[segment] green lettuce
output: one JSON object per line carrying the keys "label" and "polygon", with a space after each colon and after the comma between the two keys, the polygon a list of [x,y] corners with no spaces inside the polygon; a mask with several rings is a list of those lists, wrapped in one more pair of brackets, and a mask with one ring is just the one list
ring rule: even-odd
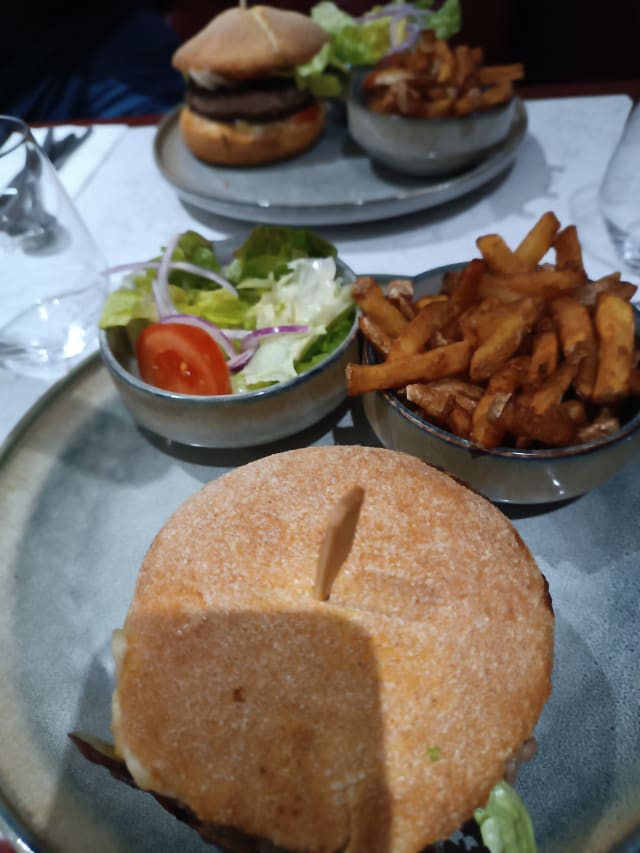
{"label": "green lettuce", "polygon": [[[447,0],[438,10],[432,10],[435,0],[419,0],[413,4],[394,2],[374,7],[371,11],[372,17],[365,15],[360,18],[355,18],[341,9],[331,0],[322,0],[311,8],[311,16],[330,36],[330,41],[308,66],[302,66],[306,73],[317,73],[332,67],[343,70],[356,66],[374,65],[393,48],[391,23],[394,18],[397,23],[396,39],[402,40],[405,36],[407,23],[417,24],[421,29],[432,28],[438,38],[449,39],[461,29],[461,14],[459,0]],[[410,7],[410,12],[402,14],[400,7]],[[390,14],[378,16],[382,11]]]}
{"label": "green lettuce", "polygon": [[256,226],[241,247],[234,252],[234,260],[225,270],[228,279],[234,283],[238,283],[246,279],[267,279],[271,276],[276,278],[287,273],[291,261],[306,257],[313,258],[336,257],[337,251],[333,245],[318,235],[305,229],[280,226]]}
{"label": "green lettuce", "polygon": [[[327,42],[312,59],[296,68],[295,75],[297,87],[302,90],[309,90],[317,100],[339,97],[343,90],[343,83],[342,74],[347,70],[347,66],[336,62],[334,57],[332,63],[332,52],[331,43]],[[332,73],[335,69],[339,73]]]}
{"label": "green lettuce", "polygon": [[536,853],[536,844],[531,819],[519,795],[508,783],[502,781],[493,788],[486,807],[475,810],[475,818],[480,827],[483,843],[493,853]]}
{"label": "green lettuce", "polygon": [[360,23],[352,16],[340,9],[330,0],[324,0],[312,7],[311,14],[312,19],[326,30],[331,37],[325,51],[327,63],[344,69],[350,66],[370,65],[376,63],[390,49],[390,18],[375,19],[365,23]]}
{"label": "green lettuce", "polygon": [[[438,10],[432,11],[426,22],[427,26],[434,31],[437,38],[448,39],[460,31],[461,25],[461,10],[459,0],[446,0]],[[415,8],[419,10],[430,10],[436,0],[417,0],[414,4]]]}

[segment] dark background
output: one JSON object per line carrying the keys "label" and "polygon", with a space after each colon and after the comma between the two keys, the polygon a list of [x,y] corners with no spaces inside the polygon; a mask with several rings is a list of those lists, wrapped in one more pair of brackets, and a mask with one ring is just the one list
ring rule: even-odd
{"label": "dark background", "polygon": [[[238,0],[109,0],[105,3],[77,5],[64,0],[13,0],[3,12],[3,56],[0,65],[0,112],[17,115],[31,122],[125,118],[160,114],[174,107],[184,96],[184,80],[171,65],[171,58],[180,43],[204,27],[212,17]],[[462,0],[462,30],[451,42],[484,47],[486,64],[523,62],[526,76],[518,88],[525,97],[571,94],[625,92],[640,100],[640,0],[607,0],[596,5],[588,0]],[[374,6],[374,0],[336,0],[338,5],[356,16]],[[317,0],[269,0],[271,5],[307,12]]]}
{"label": "dark background", "polygon": [[[463,28],[455,40],[485,47],[486,61],[495,63],[520,61],[526,63],[526,84],[575,83],[635,79],[640,78],[640,0],[606,0],[597,4],[586,0],[461,0]],[[213,15],[232,4],[221,0],[181,0],[174,5],[172,16],[175,26],[183,36],[191,34],[206,24]],[[336,0],[337,4],[353,14],[361,14],[374,4],[365,0]],[[301,0],[272,0],[271,5],[307,12],[314,3]]]}

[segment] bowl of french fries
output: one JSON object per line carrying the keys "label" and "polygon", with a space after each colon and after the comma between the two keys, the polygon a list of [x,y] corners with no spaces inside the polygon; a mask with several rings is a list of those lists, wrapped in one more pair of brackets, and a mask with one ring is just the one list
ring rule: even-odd
{"label": "bowl of french fries", "polygon": [[359,276],[351,290],[361,310],[359,325],[364,338],[362,362],[347,365],[348,394],[363,397],[365,414],[382,445],[411,453],[442,468],[494,501],[508,503],[545,503],[576,497],[609,480],[640,448],[640,313],[631,302],[637,287],[613,273],[593,282],[585,272],[578,234],[573,224],[562,229],[553,212],[545,213],[514,250],[496,233],[477,238],[478,258],[421,274],[412,279],[395,279],[391,276]]}
{"label": "bowl of french fries", "polygon": [[446,40],[436,38],[432,30],[424,30],[413,48],[387,56],[372,69],[355,69],[351,76],[347,100],[347,115],[350,134],[373,160],[399,171],[416,175],[435,176],[456,173],[478,162],[507,137],[516,117],[516,110],[525,111],[522,102],[515,96],[514,82],[524,77],[523,64],[492,66],[484,65],[483,49],[462,45],[451,48]]}

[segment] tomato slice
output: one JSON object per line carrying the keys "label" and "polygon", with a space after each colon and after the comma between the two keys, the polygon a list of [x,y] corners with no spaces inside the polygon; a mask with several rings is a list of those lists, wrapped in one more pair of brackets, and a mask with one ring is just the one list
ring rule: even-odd
{"label": "tomato slice", "polygon": [[223,355],[215,342],[203,329],[179,323],[154,323],[145,327],[139,336],[136,348],[137,361],[142,379],[147,383],[171,392],[195,395],[217,395],[231,393],[230,374]]}
{"label": "tomato slice", "polygon": [[305,123],[315,121],[321,108],[319,103],[292,115],[289,120],[295,123]]}

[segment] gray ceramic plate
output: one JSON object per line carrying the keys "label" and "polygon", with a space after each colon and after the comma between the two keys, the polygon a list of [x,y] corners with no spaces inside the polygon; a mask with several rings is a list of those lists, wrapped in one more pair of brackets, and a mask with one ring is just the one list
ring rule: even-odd
{"label": "gray ceramic plate", "polygon": [[[70,853],[209,853],[214,850],[167,814],[148,795],[128,789],[80,757],[65,736],[75,728],[108,738],[113,671],[110,649],[111,629],[122,625],[139,564],[155,533],[175,508],[204,483],[236,465],[278,449],[309,444],[374,443],[357,401],[314,428],[282,443],[257,450],[191,453],[180,459],[148,441],[133,426],[103,367],[94,358],[53,390],[19,426],[0,453],[0,814],[25,839],[24,849]],[[514,522],[548,578],[557,617],[557,649],[553,694],[538,725],[539,755],[521,770],[519,786],[533,817],[542,853],[630,853],[638,850],[640,803],[640,573],[640,458],[608,484],[573,502],[517,517]]]}
{"label": "gray ceramic plate", "polygon": [[244,221],[283,224],[316,225],[339,225],[378,220],[430,208],[459,197],[481,186],[505,170],[513,160],[528,127],[524,104],[518,98],[511,128],[506,138],[487,152],[482,161],[461,174],[443,179],[406,176],[374,164],[349,136],[344,115],[330,110],[325,134],[313,148],[301,156],[284,162],[257,168],[231,168],[211,166],[196,159],[184,144],[178,124],[179,111],[168,115],[159,127],[154,142],[155,159],[161,173],[176,190],[183,201],[204,210]]}

